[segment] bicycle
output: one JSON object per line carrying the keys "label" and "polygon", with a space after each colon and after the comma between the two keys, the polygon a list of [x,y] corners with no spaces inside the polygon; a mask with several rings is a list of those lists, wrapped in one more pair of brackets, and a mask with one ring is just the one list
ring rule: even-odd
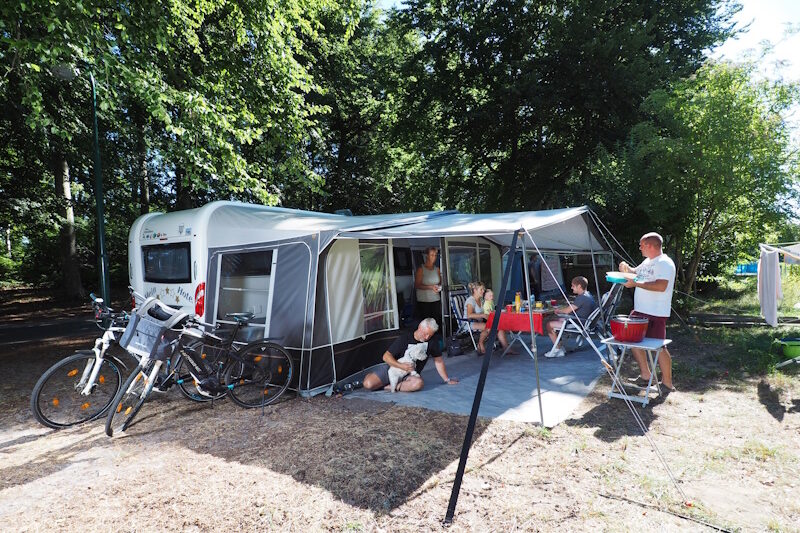
{"label": "bicycle", "polygon": [[[156,335],[144,335],[152,340],[150,347],[146,342],[140,347],[144,352],[140,363],[123,385],[113,402],[114,408],[108,412],[105,427],[107,436],[126,432],[158,382],[162,390],[176,384],[183,389],[193,386],[196,393],[212,401],[228,395],[233,402],[244,408],[264,407],[275,402],[289,387],[293,374],[293,360],[283,347],[269,340],[259,340],[246,344],[236,340],[236,335],[253,317],[253,313],[231,313],[225,316],[234,320],[235,324],[232,330],[203,331],[202,327],[214,327],[195,318],[178,314],[169,318],[152,316],[163,325]],[[166,378],[158,381],[159,374],[165,363],[168,369]],[[180,330],[172,329],[180,324]],[[152,328],[152,324],[142,329]]]}
{"label": "bicycle", "polygon": [[68,427],[96,419],[104,414],[121,388],[122,374],[120,369],[127,370],[127,365],[115,355],[108,353],[109,348],[117,343],[120,334],[124,331],[130,316],[126,311],[116,312],[107,305],[103,299],[90,294],[96,323],[105,332],[95,340],[94,347],[90,350],[81,350],[57,362],[43,373],[32,390],[31,399],[31,410],[35,418],[43,425],[57,429]]}
{"label": "bicycle", "polygon": [[[57,362],[43,373],[32,390],[30,407],[34,417],[43,425],[56,429],[73,426],[100,418],[109,408],[124,382],[123,373],[128,371],[129,367],[123,360],[109,352],[110,348],[117,345],[128,324],[131,315],[127,312],[115,312],[101,299],[90,293],[95,321],[104,334],[95,340],[92,350],[80,350]],[[181,386],[180,389],[184,396],[194,401],[205,402],[212,398],[196,394],[191,388]],[[132,304],[146,305],[155,298],[145,298],[131,289]],[[138,364],[141,357],[129,352]]]}

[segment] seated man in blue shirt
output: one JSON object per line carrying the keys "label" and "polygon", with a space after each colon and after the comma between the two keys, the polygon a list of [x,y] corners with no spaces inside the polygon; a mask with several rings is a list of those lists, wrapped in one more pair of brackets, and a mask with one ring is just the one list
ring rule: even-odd
{"label": "seated man in blue shirt", "polygon": [[[582,276],[572,278],[571,287],[576,296],[572,304],[555,309],[555,313],[566,314],[575,314],[581,321],[585,321],[597,306],[596,302],[592,295],[587,291],[588,285],[588,279]],[[552,349],[544,355],[549,358],[557,357],[563,357],[565,353],[564,349],[560,346],[555,345],[558,336],[557,332],[565,323],[565,319],[552,319],[547,324],[547,331],[550,338],[554,345]]]}

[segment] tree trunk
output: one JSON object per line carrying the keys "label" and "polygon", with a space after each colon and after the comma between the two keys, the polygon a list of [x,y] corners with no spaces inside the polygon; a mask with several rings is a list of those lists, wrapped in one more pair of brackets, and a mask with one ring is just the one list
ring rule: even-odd
{"label": "tree trunk", "polygon": [[676,268],[676,273],[677,279],[682,282],[685,278],[685,272],[683,268],[683,245],[681,237],[676,237],[674,243],[675,244],[674,261]]}
{"label": "tree trunk", "polygon": [[144,131],[140,130],[137,140],[138,173],[139,185],[139,200],[140,214],[147,214],[150,210],[149,179],[147,164],[147,150],[144,135]]}
{"label": "tree trunk", "polygon": [[60,247],[63,281],[63,289],[67,298],[74,299],[83,299],[85,292],[82,285],[77,254],[75,227],[70,184],[69,167],[66,158],[63,154],[55,154],[53,161],[53,168],[55,180],[55,190],[60,205],[59,214],[62,219],[62,224],[60,230]]}
{"label": "tree trunk", "polygon": [[191,182],[184,183],[185,171],[181,166],[176,166],[175,174],[176,186],[176,197],[175,210],[181,210],[190,209],[193,207],[191,193]]}
{"label": "tree trunk", "polygon": [[5,238],[7,254],[9,258],[13,258],[12,253],[11,239],[10,234],[11,236],[11,231],[10,226],[6,228],[5,233]]}
{"label": "tree trunk", "polygon": [[147,119],[143,110],[139,105],[135,103],[131,105],[131,112],[136,131],[136,143],[135,147],[136,159],[136,176],[131,185],[133,191],[139,190],[138,198],[133,201],[138,200],[140,214],[147,214],[150,210],[150,201],[149,180],[147,162],[147,142],[146,135]]}
{"label": "tree trunk", "polygon": [[686,276],[682,287],[683,291],[690,294],[694,292],[692,289],[696,278],[697,272],[702,255],[703,245],[706,238],[717,217],[716,213],[713,212],[708,214],[702,228],[698,234],[692,258],[687,269]]}
{"label": "tree trunk", "polygon": [[[333,197],[333,210],[349,208],[348,209],[352,208],[355,203],[356,198],[346,188],[348,183],[344,176],[346,160],[346,155],[348,143],[345,131],[345,127],[343,124],[339,133],[339,141],[338,145],[336,165],[332,174],[333,179],[331,184],[328,185]],[[359,212],[355,208],[353,212]]]}

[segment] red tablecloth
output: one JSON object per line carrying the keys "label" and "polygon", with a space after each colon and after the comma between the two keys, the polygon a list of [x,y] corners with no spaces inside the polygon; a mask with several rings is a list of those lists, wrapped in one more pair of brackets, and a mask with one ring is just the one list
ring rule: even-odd
{"label": "red tablecloth", "polygon": [[[500,317],[500,321],[498,329],[502,330],[511,331],[526,332],[530,333],[530,320],[527,312],[520,313],[503,311]],[[539,334],[544,334],[543,329],[543,316],[552,312],[550,311],[535,311],[533,314],[533,324],[535,332]],[[490,328],[493,323],[495,313],[493,312],[488,315],[486,329]]]}

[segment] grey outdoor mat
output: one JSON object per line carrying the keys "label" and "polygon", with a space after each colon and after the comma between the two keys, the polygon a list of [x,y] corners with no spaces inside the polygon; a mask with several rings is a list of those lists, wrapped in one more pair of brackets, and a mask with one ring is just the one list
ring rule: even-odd
{"label": "grey outdoor mat", "polygon": [[[570,353],[564,358],[545,359],[544,354],[553,344],[545,337],[537,336],[540,383],[545,426],[552,427],[566,419],[592,389],[601,375],[605,372],[597,354],[589,348]],[[501,359],[497,351],[491,361],[479,412],[479,416],[526,422],[541,423],[534,361],[517,343],[513,348],[521,352],[517,355],[508,355]],[[444,357],[449,376],[458,377],[461,383],[455,385],[447,385],[442,382],[432,361],[428,362],[421,375],[425,383],[423,390],[411,393],[360,390],[347,394],[345,398],[359,398],[385,402],[394,402],[399,405],[425,408],[458,414],[470,415],[483,359],[473,353],[455,357]]]}

